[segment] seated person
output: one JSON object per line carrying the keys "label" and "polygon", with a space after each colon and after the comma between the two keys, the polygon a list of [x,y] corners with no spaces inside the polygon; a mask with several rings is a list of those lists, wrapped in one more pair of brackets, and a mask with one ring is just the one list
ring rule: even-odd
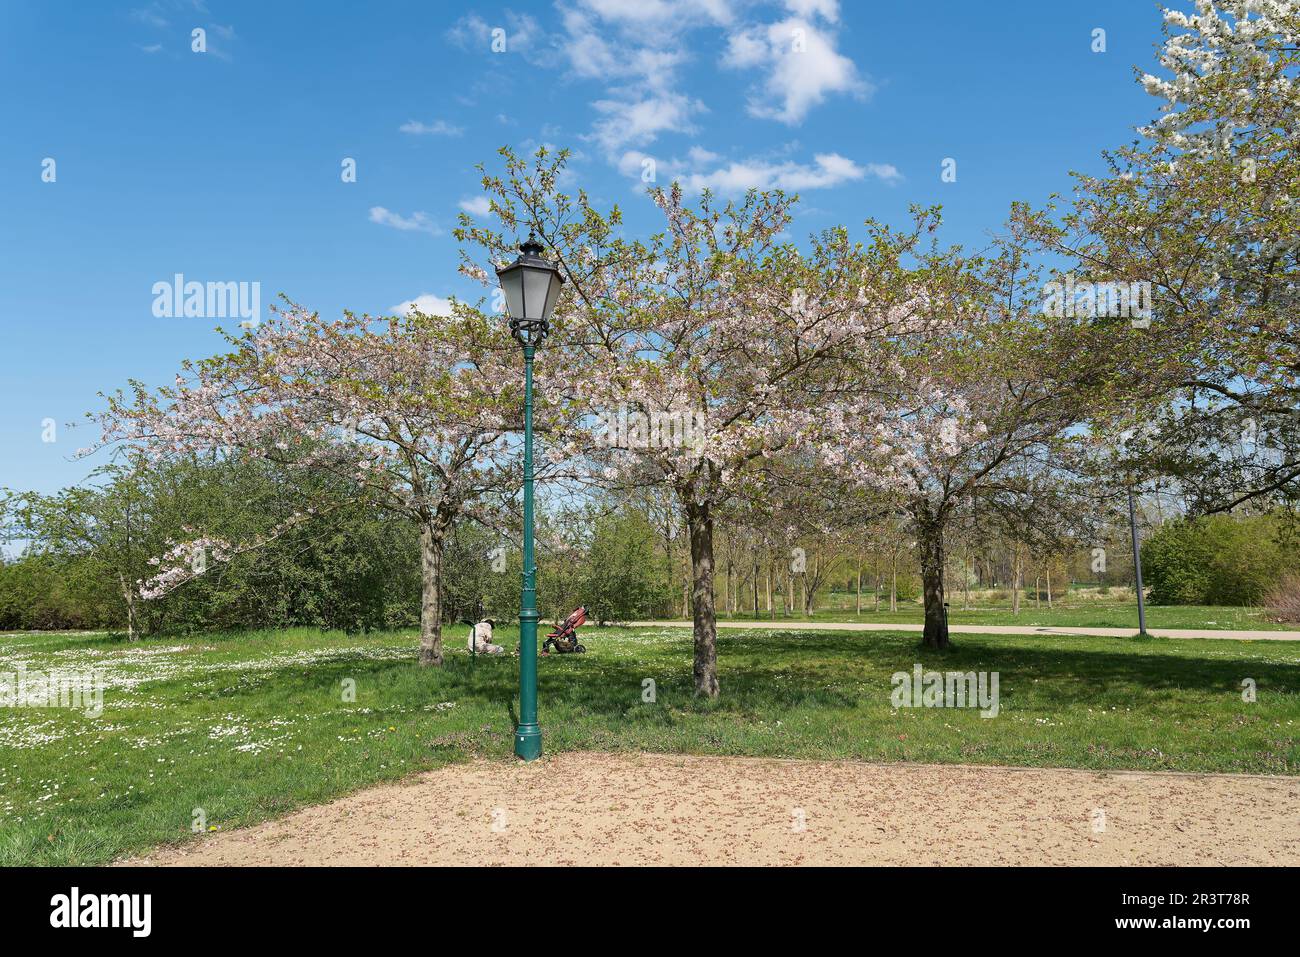
{"label": "seated person", "polygon": [[472,626],[467,645],[470,650],[479,654],[500,654],[504,652],[504,647],[492,643],[494,624],[493,620],[486,619]]}

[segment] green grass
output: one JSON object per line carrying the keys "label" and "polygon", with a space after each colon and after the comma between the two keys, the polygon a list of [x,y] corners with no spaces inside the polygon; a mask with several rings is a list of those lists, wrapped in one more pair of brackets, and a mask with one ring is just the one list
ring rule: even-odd
{"label": "green grass", "polygon": [[[1130,628],[1136,633],[1138,629],[1137,602],[1117,603],[1090,601],[1074,603],[1055,602],[1055,607],[1049,610],[1045,601],[1037,609],[1031,600],[1023,602],[1019,616],[1013,614],[1009,602],[960,609],[960,598],[950,601],[950,624]],[[1207,606],[1170,606],[1148,605],[1146,609],[1147,628],[1230,630],[1300,630],[1300,624],[1271,621],[1263,608]],[[828,608],[815,611],[811,619],[801,616],[783,619],[778,609],[777,619],[791,622],[795,628],[800,620],[921,624],[923,620],[921,606],[915,602],[900,603],[898,611],[890,613],[885,602],[880,612],[872,612],[868,595],[862,615],[854,614],[853,596],[835,594]],[[752,611],[727,617],[737,620],[754,620]]]}
{"label": "green grass", "polygon": [[[1300,646],[1294,643],[1022,636],[961,636],[952,652],[921,650],[915,634],[725,631],[718,637],[722,698],[712,703],[691,696],[691,642],[686,629],[583,629],[588,655],[544,658],[540,663],[541,716],[547,752],[592,749],[839,759],[1300,774]],[[415,639],[409,631],[359,637],[303,630],[147,640],[135,645],[95,635],[0,635],[0,670],[102,667],[110,682],[98,720],[67,709],[0,709],[0,864],[96,864],[161,843],[189,840],[195,807],[204,809],[208,825],[224,831],[371,784],[474,756],[510,761],[517,662],[514,657],[467,659],[461,627],[445,669],[420,669],[414,662]],[[933,669],[1000,672],[1001,714],[987,720],[971,709],[892,709],[890,675],[917,662]],[[1242,679],[1257,681],[1258,701],[1242,702]],[[356,702],[341,700],[344,679],[356,681]],[[642,701],[646,678],[656,681],[656,702]],[[497,634],[511,647],[516,635],[501,628]]]}

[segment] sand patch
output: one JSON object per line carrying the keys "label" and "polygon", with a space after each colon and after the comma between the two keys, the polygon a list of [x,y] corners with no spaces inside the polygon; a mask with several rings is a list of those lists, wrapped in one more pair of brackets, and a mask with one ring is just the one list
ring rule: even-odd
{"label": "sand patch", "polygon": [[533,764],[481,760],[417,775],[399,783],[375,787],[247,829],[210,835],[179,848],[165,848],[126,863],[156,865],[795,865],[1206,865],[1300,864],[1300,779],[1259,776],[1170,774],[575,752],[549,756]]}

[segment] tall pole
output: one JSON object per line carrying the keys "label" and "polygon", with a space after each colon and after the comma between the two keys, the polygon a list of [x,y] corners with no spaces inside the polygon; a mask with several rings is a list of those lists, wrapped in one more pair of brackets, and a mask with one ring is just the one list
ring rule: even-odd
{"label": "tall pole", "polygon": [[1128,489],[1128,503],[1130,522],[1132,547],[1134,564],[1140,635],[1146,636],[1144,599],[1140,553],[1140,545],[1136,521],[1134,498],[1131,484]]}
{"label": "tall pole", "polygon": [[539,614],[536,605],[536,571],[534,555],[532,391],[532,376],[534,349],[533,344],[524,344],[525,372],[524,472],[523,531],[523,563],[520,614],[520,662],[519,721],[515,734],[515,754],[527,762],[539,758],[543,749],[537,711],[537,629]]}

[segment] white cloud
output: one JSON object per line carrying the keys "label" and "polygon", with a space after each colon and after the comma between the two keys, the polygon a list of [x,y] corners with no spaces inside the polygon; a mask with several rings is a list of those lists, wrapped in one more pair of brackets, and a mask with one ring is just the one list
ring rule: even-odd
{"label": "white cloud", "polygon": [[[529,17],[505,13],[487,20],[475,13],[462,17],[447,35],[466,49],[490,49],[494,31],[506,30],[508,51],[523,52],[537,62],[566,64],[571,77],[600,83],[602,90],[590,103],[596,115],[585,138],[599,145],[608,162],[626,170],[636,150],[645,149],[667,134],[693,134],[700,115],[710,111],[706,103],[683,85],[680,74],[701,46],[687,42],[694,30],[722,28],[725,51],[720,61],[724,67],[760,71],[763,75],[751,92],[749,113],[794,124],[832,93],[867,94],[872,88],[859,76],[855,63],[835,50],[839,0],[780,0],[779,23],[755,23],[752,0],[556,0],[561,27],[548,34]],[[693,156],[685,166],[695,173],[719,157]],[[796,30],[802,52],[793,51]]]}
{"label": "white cloud", "polygon": [[621,155],[617,164],[621,174],[639,180],[647,160],[654,159],[657,182],[664,184],[675,180],[688,192],[697,193],[705,189],[724,195],[737,195],[751,189],[799,192],[833,187],[871,177],[891,186],[902,180],[902,175],[893,164],[871,163],[862,165],[837,153],[822,153],[814,155],[812,163],[756,157],[719,164],[720,156],[695,145],[689,150],[685,161],[677,158],[653,158],[640,151],[628,150]]}
{"label": "white cloud", "polygon": [[866,169],[868,174],[872,175],[891,185],[901,181],[904,178],[894,165],[890,164],[886,164],[868,163]]}
{"label": "white cloud", "polygon": [[490,212],[490,202],[488,198],[483,196],[475,196],[461,199],[459,203],[459,208],[472,215],[481,216],[487,216]]}
{"label": "white cloud", "polygon": [[813,164],[803,164],[792,161],[776,162],[756,160],[734,162],[710,171],[694,172],[682,178],[683,187],[694,192],[707,188],[719,193],[730,195],[744,192],[749,189],[779,189],[793,192],[832,187],[850,181],[862,179],[869,170],[836,153],[816,154]]}
{"label": "white cloud", "polygon": [[785,0],[785,7],[797,16],[807,19],[817,14],[832,23],[837,22],[839,14],[839,5],[838,0]]}
{"label": "white cloud", "polygon": [[442,135],[456,137],[463,134],[463,128],[452,125],[443,120],[439,119],[430,124],[426,124],[422,122],[411,120],[403,124],[399,128],[400,132],[417,135]]}
{"label": "white cloud", "polygon": [[728,46],[723,58],[723,65],[735,68],[750,68],[762,65],[769,59],[769,48],[760,28],[752,27],[732,34],[728,38]]}
{"label": "white cloud", "polygon": [[599,78],[622,74],[623,65],[615,54],[605,36],[604,32],[594,27],[589,19],[577,10],[565,9],[562,20],[568,36],[564,49],[572,70],[582,77]]}
{"label": "white cloud", "polygon": [[165,28],[169,25],[169,21],[164,15],[160,4],[156,2],[146,7],[130,10],[130,16],[134,19],[149,26],[160,29]]}
{"label": "white cloud", "polygon": [[471,49],[478,45],[490,49],[491,32],[492,28],[478,14],[470,14],[460,18],[452,27],[447,30],[447,38],[462,48]]}
{"label": "white cloud", "polygon": [[425,212],[418,211],[406,216],[393,212],[382,206],[375,206],[370,209],[368,218],[371,222],[387,226],[404,231],[419,231],[428,233],[432,235],[441,235],[443,231]]}
{"label": "white cloud", "polygon": [[693,13],[697,5],[681,0],[674,2],[657,0],[625,5],[607,0],[583,0],[582,7],[562,8],[562,23],[565,33],[562,46],[571,68],[579,77],[635,83],[656,91],[669,91],[675,84],[675,70],[689,57],[680,35],[699,23],[699,16]]}
{"label": "white cloud", "polygon": [[690,58],[681,35],[704,24],[727,25],[733,21],[732,4],[726,0],[578,0],[562,8],[563,50],[571,70],[578,77],[606,82],[605,95],[591,104],[599,114],[589,137],[599,143],[612,163],[627,146],[645,146],[664,133],[689,133],[694,131],[693,117],[708,110],[703,102],[678,90],[677,71]]}
{"label": "white cloud", "polygon": [[732,0],[577,0],[577,5],[564,11],[582,17],[595,17],[610,27],[623,31],[638,42],[654,46],[665,46],[683,32],[704,24],[727,25],[733,21],[734,13]]}
{"label": "white cloud", "polygon": [[766,26],[753,26],[731,34],[721,64],[736,69],[766,68],[767,75],[760,88],[750,99],[749,112],[756,116],[775,119],[793,125],[802,121],[811,108],[822,103],[828,94],[841,92],[863,97],[871,92],[871,85],[859,76],[855,64],[836,50],[834,35],[815,26],[804,17],[792,17]]}
{"label": "white cloud", "polygon": [[206,49],[207,53],[225,61],[231,61],[232,57],[229,48],[237,38],[236,32],[233,26],[225,26],[218,24],[208,24],[207,31]]}
{"label": "white cloud", "polygon": [[389,314],[405,316],[413,311],[432,316],[446,316],[451,315],[451,305],[449,300],[430,293],[422,293],[413,299],[407,300],[390,307]]}
{"label": "white cloud", "polygon": [[506,11],[501,18],[490,23],[477,14],[464,15],[447,32],[447,38],[458,46],[468,51],[499,55],[493,48],[494,41],[503,36],[506,47],[500,53],[521,55],[527,62],[542,66],[553,66],[555,60],[554,47],[556,42],[541,29],[534,18],[528,15]]}
{"label": "white cloud", "polygon": [[688,158],[693,164],[700,165],[710,164],[722,158],[719,155],[697,145],[693,145],[688,151]]}
{"label": "white cloud", "polygon": [[427,316],[451,316],[451,300],[432,293],[422,293],[413,298],[389,307],[389,314],[395,316],[405,316],[412,312],[420,312]]}
{"label": "white cloud", "polygon": [[[132,19],[157,29],[164,29],[171,25],[170,17],[177,15],[184,24],[196,15],[207,17],[211,15],[203,0],[154,0],[145,6],[131,9],[130,14]],[[213,26],[209,28],[218,32],[229,30],[229,34],[221,34],[228,39],[233,39],[233,29]],[[188,46],[190,25],[185,25],[187,47]]]}
{"label": "white cloud", "polygon": [[626,145],[644,146],[654,141],[659,134],[666,132],[689,133],[695,130],[691,116],[707,110],[703,103],[675,93],[633,99],[607,99],[595,101],[592,105],[603,116],[593,124],[593,136],[611,156]]}

